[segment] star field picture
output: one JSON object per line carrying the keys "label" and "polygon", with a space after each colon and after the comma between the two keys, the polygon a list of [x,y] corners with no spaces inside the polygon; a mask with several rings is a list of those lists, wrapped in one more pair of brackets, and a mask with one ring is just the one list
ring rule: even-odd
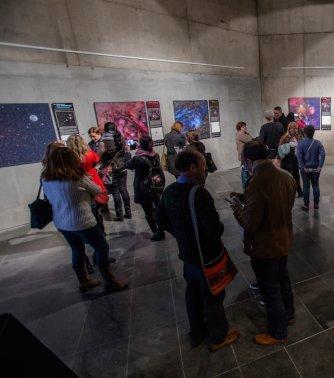
{"label": "star field picture", "polygon": [[205,100],[194,100],[190,101],[173,101],[174,111],[175,120],[182,122],[184,126],[183,133],[185,133],[191,130],[198,132],[200,139],[210,138],[209,114],[208,107],[208,102]]}
{"label": "star field picture", "polygon": [[39,162],[42,160],[46,146],[48,143],[57,139],[54,128],[48,104],[43,103],[37,104],[0,104],[0,167],[5,167],[9,166],[27,164]]}

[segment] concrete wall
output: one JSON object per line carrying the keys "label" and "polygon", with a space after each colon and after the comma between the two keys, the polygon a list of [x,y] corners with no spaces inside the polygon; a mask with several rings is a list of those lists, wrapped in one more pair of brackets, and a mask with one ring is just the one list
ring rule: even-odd
{"label": "concrete wall", "polygon": [[246,76],[258,76],[258,50],[256,0],[79,0],[1,0],[0,5],[0,40],[9,42],[78,50],[165,59],[209,63],[223,65],[243,66],[246,70],[235,72],[220,68],[161,63],[69,54],[18,49],[13,47],[1,48],[0,59],[4,60],[88,66],[93,66],[180,72],[227,74],[236,74]]}
{"label": "concrete wall", "polygon": [[[40,51],[0,46],[0,102],[74,102],[81,133],[96,124],[93,101],[160,100],[164,126],[167,131],[173,120],[172,101],[176,99],[219,99],[221,107],[222,137],[204,141],[212,153],[220,170],[238,166],[234,138],[235,133],[234,126],[238,120],[246,120],[255,134],[261,122],[258,39],[257,34],[257,12],[255,0],[115,0],[1,0],[0,5],[0,41],[68,49],[225,65],[244,66],[244,70],[232,70],[219,68],[110,58],[59,52]],[[39,163],[0,169],[1,190],[0,205],[0,231],[23,224],[28,221],[27,203],[31,201],[36,191],[40,168]]]}
{"label": "concrete wall", "polygon": [[[207,150],[211,152],[219,169],[228,169],[239,165],[234,139],[236,122],[242,119],[247,121],[252,132],[256,134],[261,121],[260,82],[258,78],[234,77],[226,77],[210,75],[127,70],[106,68],[72,67],[68,68],[58,65],[31,63],[0,62],[0,102],[74,102],[80,132],[86,134],[88,128],[96,124],[93,101],[104,101],[160,100],[162,115],[165,131],[169,131],[170,126],[173,121],[173,99],[218,99],[220,103],[222,133],[222,137],[204,140]],[[1,193],[0,202],[0,230],[23,224],[28,221],[27,203],[31,201],[36,193],[41,166],[38,164],[0,168]]]}
{"label": "concrete wall", "polygon": [[[334,101],[334,69],[328,70],[319,69],[281,70],[285,66],[334,66],[334,1],[310,0],[283,0],[279,1],[267,0],[258,0],[260,59],[263,95],[263,108],[271,108],[276,105],[281,105],[287,113],[288,97],[315,97],[330,96]],[[333,131],[320,131],[315,134],[325,145],[328,154],[334,155],[334,118],[332,117]]]}

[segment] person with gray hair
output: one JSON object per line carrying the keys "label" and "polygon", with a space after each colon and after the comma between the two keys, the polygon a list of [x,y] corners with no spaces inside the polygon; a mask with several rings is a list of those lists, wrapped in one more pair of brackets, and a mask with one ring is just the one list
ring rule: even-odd
{"label": "person with gray hair", "polygon": [[264,113],[264,117],[268,122],[261,126],[259,138],[260,141],[267,146],[269,153],[269,158],[274,159],[277,155],[278,148],[280,139],[284,134],[284,130],[282,124],[274,121],[274,114],[272,110],[266,110]]}

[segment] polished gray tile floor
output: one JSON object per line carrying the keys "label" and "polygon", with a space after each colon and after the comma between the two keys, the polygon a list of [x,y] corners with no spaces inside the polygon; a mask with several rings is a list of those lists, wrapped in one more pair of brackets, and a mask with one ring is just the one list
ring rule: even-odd
{"label": "polished gray tile floor", "polygon": [[141,209],[135,207],[133,220],[122,223],[106,222],[109,232],[110,254],[118,259],[114,267],[115,275],[130,282],[130,290],[105,296],[101,287],[83,295],[78,292],[76,280],[72,271],[69,250],[62,238],[51,226],[41,232],[21,230],[0,242],[0,312],[11,312],[20,320],[47,346],[81,377],[299,377],[334,377],[334,195],[332,187],[334,180],[334,167],[326,166],[321,179],[322,196],[320,211],[305,213],[299,209],[301,201],[297,199],[294,211],[295,241],[289,260],[289,268],[295,294],[296,324],[290,328],[287,345],[267,348],[255,345],[252,340],[255,334],[264,329],[266,321],[265,311],[248,287],[254,276],[247,256],[243,254],[238,227],[224,198],[231,191],[240,190],[239,169],[209,175],[207,187],[215,198],[215,202],[225,226],[224,241],[239,271],[238,276],[227,289],[226,312],[231,325],[240,329],[241,337],[234,345],[215,353],[209,353],[205,345],[192,349],[187,338],[188,326],[184,302],[185,285],[182,276],[182,265],[177,257],[176,242],[169,236],[164,242],[152,243]]}

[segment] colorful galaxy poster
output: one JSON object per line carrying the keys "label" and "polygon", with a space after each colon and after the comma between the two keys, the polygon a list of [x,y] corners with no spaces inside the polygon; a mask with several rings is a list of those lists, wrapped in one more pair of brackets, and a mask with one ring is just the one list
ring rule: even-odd
{"label": "colorful galaxy poster", "polygon": [[214,137],[220,137],[221,135],[220,118],[219,105],[219,101],[217,100],[209,100],[209,112],[210,116],[211,136]]}
{"label": "colorful galaxy poster", "polygon": [[32,103],[30,104],[0,104],[0,167],[4,167],[35,163],[42,161],[47,144],[57,139],[48,103]]}
{"label": "colorful galaxy poster", "polygon": [[298,97],[294,98],[289,98],[288,100],[289,112],[293,112],[295,116],[296,122],[300,124],[305,126],[309,125],[313,125],[316,130],[320,130],[320,120],[321,116],[320,105],[320,98],[306,97]]}
{"label": "colorful galaxy poster", "polygon": [[329,97],[322,97],[321,100],[321,130],[327,130],[325,131],[331,130],[331,98]]}
{"label": "colorful galaxy poster", "polygon": [[75,134],[79,134],[73,103],[52,103],[51,107],[52,107],[53,112],[57,127],[61,139],[66,141],[70,135]]}
{"label": "colorful galaxy poster", "polygon": [[153,142],[155,146],[159,145],[163,145],[164,141],[164,136],[162,122],[160,105],[159,101],[147,101],[146,104],[148,118],[150,129],[151,136],[153,140]]}
{"label": "colorful galaxy poster", "polygon": [[103,130],[105,122],[113,122],[126,141],[132,141],[137,144],[142,136],[149,135],[149,131],[145,106],[145,101],[139,101],[135,102],[95,102],[94,105],[96,116],[99,128]]}
{"label": "colorful galaxy poster", "polygon": [[207,100],[191,100],[189,101],[173,101],[175,120],[183,123],[184,127],[183,132],[185,133],[191,130],[198,132],[200,139],[210,138],[210,130],[209,117],[208,104]]}

